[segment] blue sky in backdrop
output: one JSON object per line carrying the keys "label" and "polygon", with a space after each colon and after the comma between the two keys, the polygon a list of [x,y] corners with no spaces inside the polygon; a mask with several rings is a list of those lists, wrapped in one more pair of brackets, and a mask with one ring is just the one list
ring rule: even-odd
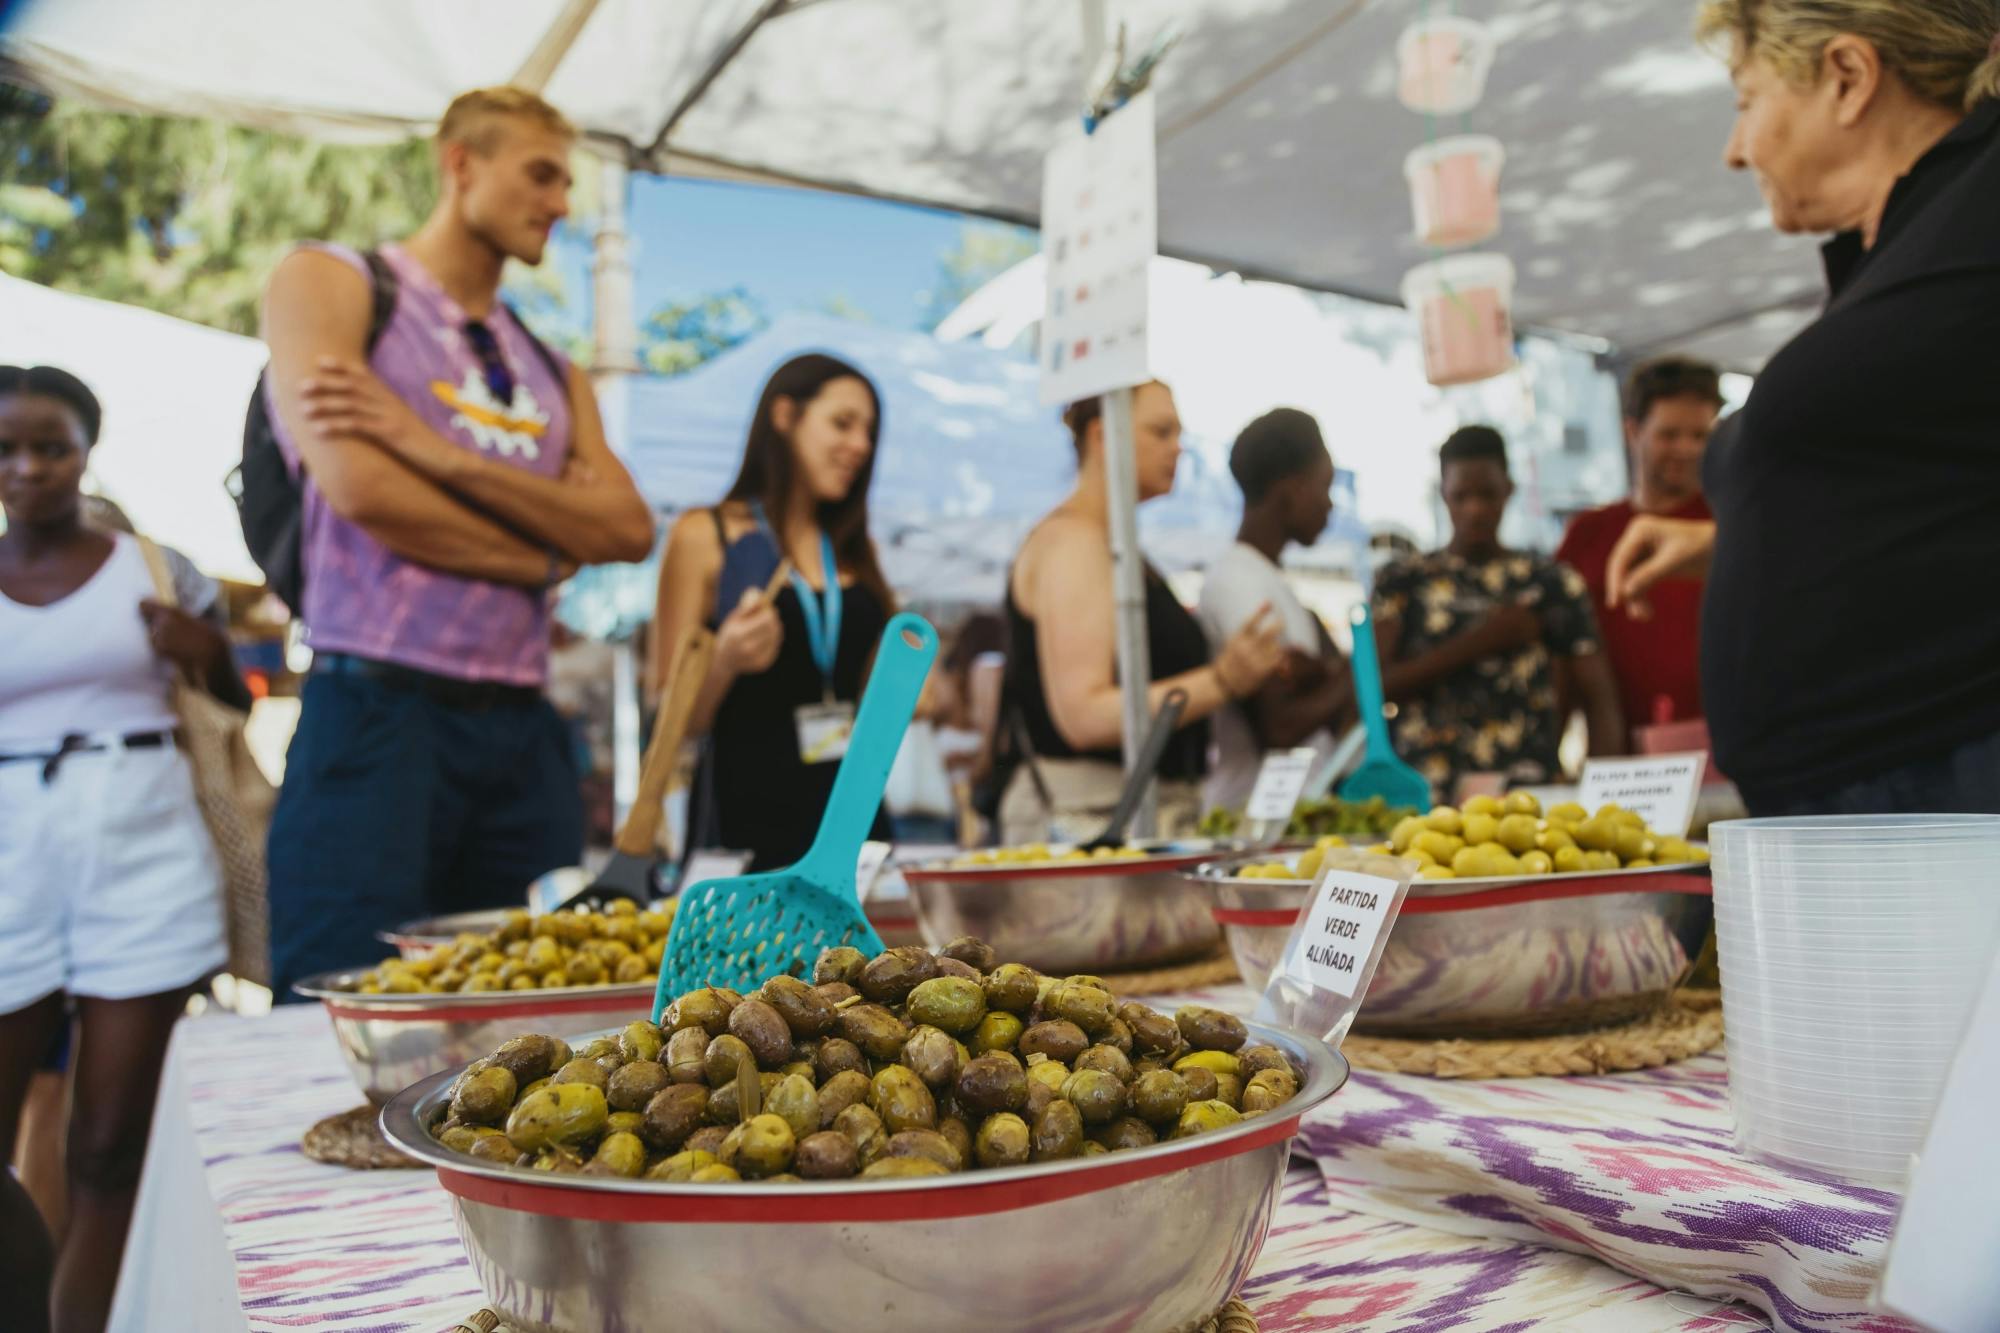
{"label": "blue sky in backdrop", "polygon": [[[944,257],[956,248],[968,220],[952,213],[808,190],[641,176],[633,178],[630,224],[636,279],[635,313],[641,322],[662,305],[740,286],[759,302],[768,316],[799,308],[820,311],[838,305],[844,314],[886,327],[916,329],[928,327],[929,297]],[[583,327],[588,325],[590,240],[584,226],[566,226],[558,233],[556,257],[569,292],[571,316]]]}

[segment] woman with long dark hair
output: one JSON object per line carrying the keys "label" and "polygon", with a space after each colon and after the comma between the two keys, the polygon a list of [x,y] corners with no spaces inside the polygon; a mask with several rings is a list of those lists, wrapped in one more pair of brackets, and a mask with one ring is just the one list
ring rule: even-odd
{"label": "woman with long dark hair", "polygon": [[[660,661],[669,662],[690,631],[705,623],[717,632],[716,654],[694,708],[689,735],[709,737],[701,795],[691,822],[697,843],[752,853],[752,870],[785,865],[804,855],[816,831],[876,645],[895,607],[868,531],[867,500],[882,423],[880,394],[863,372],[830,356],[809,353],[786,362],[767,381],[752,419],[741,470],[724,500],[713,508],[687,512],[673,526],[662,567],[655,622]],[[786,558],[793,570],[776,597],[765,602],[761,592]]]}

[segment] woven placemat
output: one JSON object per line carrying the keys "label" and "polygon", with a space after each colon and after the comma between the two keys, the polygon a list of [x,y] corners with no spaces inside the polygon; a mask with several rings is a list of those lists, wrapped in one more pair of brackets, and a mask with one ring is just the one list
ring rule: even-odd
{"label": "woven placemat", "polygon": [[1202,959],[1168,968],[1152,970],[1101,974],[1109,989],[1118,995],[1129,996],[1160,994],[1240,981],[1240,974],[1231,955],[1225,946],[1218,945],[1212,953]]}
{"label": "woven placemat", "polygon": [[[1252,1311],[1239,1300],[1231,1300],[1215,1317],[1199,1327],[1195,1333],[1260,1333],[1260,1327]],[[453,1327],[446,1333],[507,1333],[499,1315],[489,1308],[479,1311]]]}
{"label": "woven placemat", "polygon": [[1350,1035],[1341,1046],[1342,1055],[1357,1069],[1460,1079],[1590,1075],[1657,1067],[1704,1054],[1722,1041],[1723,1031],[1719,991],[1678,990],[1660,1009],[1623,1024],[1572,1034],[1511,1039],[1405,1040]]}
{"label": "woven placemat", "polygon": [[420,1169],[424,1165],[389,1146],[382,1136],[379,1123],[379,1109],[371,1105],[364,1105],[317,1122],[303,1137],[301,1147],[306,1156],[317,1162],[355,1169]]}

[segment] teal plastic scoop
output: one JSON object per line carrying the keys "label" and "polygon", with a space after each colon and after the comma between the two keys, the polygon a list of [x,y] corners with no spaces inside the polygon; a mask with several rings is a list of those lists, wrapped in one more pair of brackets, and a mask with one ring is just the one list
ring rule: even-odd
{"label": "teal plastic scoop", "polygon": [[1385,718],[1385,701],[1379,660],[1368,605],[1363,601],[1351,615],[1353,639],[1352,673],[1360,715],[1367,737],[1365,754],[1359,767],[1340,786],[1341,799],[1360,802],[1379,795],[1391,807],[1405,806],[1427,811],[1433,804],[1431,785],[1425,777],[1396,756]]}
{"label": "teal plastic scoop", "polygon": [[887,779],[938,649],[938,632],[922,617],[905,613],[892,619],[885,632],[814,843],[803,859],[785,870],[701,882],[681,893],[661,966],[653,1011],[656,1023],[674,997],[704,986],[730,987],[746,994],[776,974],[806,975],[823,949],[847,944],[871,956],[885,947],[862,913],[856,890],[856,862],[881,802]]}

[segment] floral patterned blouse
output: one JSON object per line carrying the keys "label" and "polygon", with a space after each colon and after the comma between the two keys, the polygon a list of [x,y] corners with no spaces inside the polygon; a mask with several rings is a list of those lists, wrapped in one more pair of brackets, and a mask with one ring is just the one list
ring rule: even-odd
{"label": "floral patterned blouse", "polygon": [[1601,643],[1585,582],[1574,570],[1539,554],[1504,552],[1488,560],[1473,561],[1442,551],[1399,561],[1378,575],[1372,606],[1377,621],[1401,621],[1400,657],[1408,661],[1471,629],[1497,608],[1517,601],[1537,611],[1543,630],[1538,642],[1480,661],[1431,686],[1423,695],[1403,702],[1392,725],[1398,753],[1449,798],[1459,778],[1468,773],[1503,773],[1519,783],[1545,783],[1560,777],[1558,753],[1563,721],[1558,717],[1553,663],[1556,657],[1579,657],[1600,651]]}

